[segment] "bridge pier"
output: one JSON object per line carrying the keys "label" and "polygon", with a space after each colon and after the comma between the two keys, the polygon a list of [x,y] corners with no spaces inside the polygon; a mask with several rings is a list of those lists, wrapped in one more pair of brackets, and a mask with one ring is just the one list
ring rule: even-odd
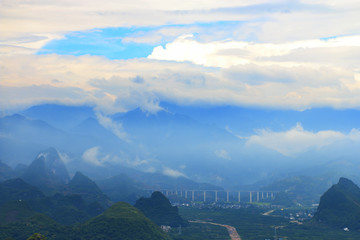
{"label": "bridge pier", "polygon": [[218,200],[218,191],[215,191],[215,202],[219,201]]}
{"label": "bridge pier", "polygon": [[252,192],[250,190],[250,203],[252,203]]}
{"label": "bridge pier", "polygon": [[241,201],[240,190],[238,193],[238,201],[240,204]]}

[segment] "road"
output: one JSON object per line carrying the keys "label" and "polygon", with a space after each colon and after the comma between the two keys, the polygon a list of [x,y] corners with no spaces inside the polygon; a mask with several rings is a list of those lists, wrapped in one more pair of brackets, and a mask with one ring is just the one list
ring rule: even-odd
{"label": "road", "polygon": [[231,239],[232,240],[241,240],[241,238],[237,232],[236,228],[232,226],[216,223],[203,221],[199,220],[195,220],[197,221],[190,221],[188,222],[196,223],[209,224],[225,227],[228,231],[229,235]]}
{"label": "road", "polygon": [[262,214],[265,216],[268,216],[273,212],[276,210],[271,210]]}

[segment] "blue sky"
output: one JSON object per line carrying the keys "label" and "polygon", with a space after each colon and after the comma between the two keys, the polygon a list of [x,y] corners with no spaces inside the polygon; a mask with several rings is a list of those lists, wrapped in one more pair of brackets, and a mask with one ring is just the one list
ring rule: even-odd
{"label": "blue sky", "polygon": [[[71,32],[67,34],[62,38],[53,40],[47,43],[38,50],[36,54],[48,54],[71,55],[77,56],[89,54],[89,55],[104,56],[110,59],[120,59],[145,58],[150,55],[155,47],[160,45],[165,47],[165,44],[175,40],[179,35],[168,35],[165,33],[166,29],[175,29],[179,32],[185,32],[191,29],[195,39],[202,41],[206,38],[206,40],[218,40],[234,38],[232,30],[243,23],[240,21],[220,21],[216,22],[168,25],[147,27],[115,27],[82,31]],[[140,38],[149,35],[157,36],[148,42],[136,42],[136,38]],[[217,35],[209,34],[215,32],[219,33]]]}
{"label": "blue sky", "polygon": [[61,55],[71,55],[78,56],[87,54],[92,55],[104,56],[110,59],[121,59],[140,58],[144,58],[151,54],[152,50],[156,45],[154,44],[128,43],[122,41],[122,38],[130,36],[137,33],[146,32],[151,30],[151,28],[108,28],[104,29],[97,29],[81,32],[72,32],[66,35],[61,39],[52,41],[43,46],[37,53],[40,54],[51,54],[53,53]]}

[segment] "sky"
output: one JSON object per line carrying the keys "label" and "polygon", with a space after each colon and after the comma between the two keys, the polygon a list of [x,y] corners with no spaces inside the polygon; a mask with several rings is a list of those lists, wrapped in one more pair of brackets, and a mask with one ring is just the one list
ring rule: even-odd
{"label": "sky", "polygon": [[354,0],[336,1],[314,0],[300,0],[204,1],[133,1],[125,0],[117,1],[101,0],[76,1],[62,0],[57,1],[39,0],[3,0],[0,4],[0,107],[3,112],[14,108],[22,108],[45,102],[55,102],[67,104],[91,104],[104,113],[124,112],[139,107],[150,112],[158,112],[160,101],[168,101],[183,105],[220,105],[255,106],[301,110],[317,107],[360,108],[360,69],[358,63],[360,55],[360,3]]}
{"label": "sky", "polygon": [[[74,0],[0,0],[0,115],[42,103],[56,103],[68,105],[87,105],[94,106],[100,122],[111,129],[118,129],[107,117],[111,114],[140,108],[150,113],[155,113],[162,109],[161,102],[168,102],[184,106],[228,106],[255,107],[301,111],[314,108],[360,109],[360,2],[356,0],[241,0],[194,0],[190,1],[158,0]],[[360,131],[354,128],[349,132],[341,132],[330,129],[315,132],[303,128],[300,123],[287,130],[276,132],[270,129],[260,129],[254,136],[247,136],[247,145],[261,145],[287,156],[293,156],[314,148],[333,145],[340,141],[359,141]],[[222,148],[213,153],[221,159],[231,159],[230,155]],[[97,155],[100,150],[95,147],[82,155],[94,162],[92,156]],[[117,131],[116,135],[123,139],[129,139],[125,132]]]}

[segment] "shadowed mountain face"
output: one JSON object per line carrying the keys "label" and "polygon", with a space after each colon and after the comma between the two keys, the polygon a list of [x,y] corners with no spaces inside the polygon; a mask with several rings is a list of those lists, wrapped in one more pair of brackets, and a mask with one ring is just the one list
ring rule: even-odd
{"label": "shadowed mountain face", "polygon": [[317,211],[314,216],[315,220],[321,223],[335,227],[343,228],[347,227],[351,230],[355,230],[360,229],[360,188],[356,185],[350,180],[345,178],[340,178],[339,182],[331,187],[326,193],[321,197],[319,206]]}
{"label": "shadowed mountain face", "polygon": [[144,214],[146,216],[159,225],[166,225],[174,227],[178,227],[179,225],[183,226],[187,224],[181,217],[178,212],[178,208],[176,206],[172,206],[169,200],[160,192],[154,192],[149,199],[143,197],[137,200],[134,206],[142,211]]}
{"label": "shadowed mountain face", "polygon": [[13,169],[4,163],[3,164],[0,160],[0,182],[4,181],[5,180],[10,179],[16,176],[16,174]]}
{"label": "shadowed mountain face", "polygon": [[32,185],[37,187],[42,190],[46,192],[52,191],[55,189],[60,187],[65,184],[69,181],[69,175],[65,166],[58,153],[56,149],[50,148],[43,152],[39,153],[35,160],[31,164],[27,169],[23,175],[23,179]]}
{"label": "shadowed mountain face", "polygon": [[75,176],[72,179],[66,187],[65,187],[68,192],[73,194],[77,194],[83,197],[84,200],[89,203],[98,202],[102,207],[106,209],[110,206],[111,202],[107,196],[103,193],[97,185],[96,183],[80,172],[76,172]]}

